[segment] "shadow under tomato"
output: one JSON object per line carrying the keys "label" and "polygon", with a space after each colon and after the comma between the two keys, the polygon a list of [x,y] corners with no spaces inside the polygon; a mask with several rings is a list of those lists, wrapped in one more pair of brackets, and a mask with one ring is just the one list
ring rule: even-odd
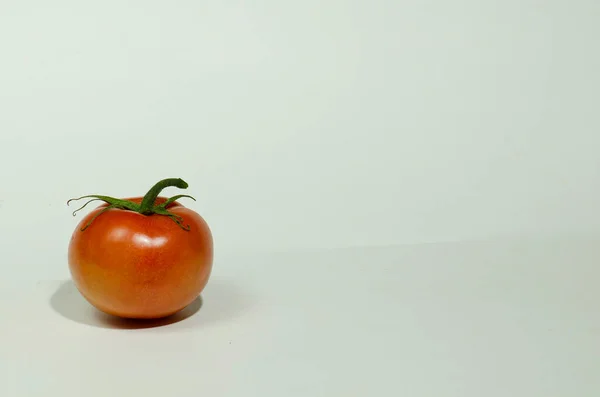
{"label": "shadow under tomato", "polygon": [[138,329],[162,327],[171,325],[180,328],[200,327],[215,321],[226,321],[239,314],[248,306],[249,299],[245,298],[230,285],[217,281],[209,282],[203,293],[212,305],[205,305],[203,297],[199,297],[181,311],[171,316],[160,319],[148,320],[124,319],[106,314],[98,310],[85,300],[70,279],[61,283],[50,299],[50,305],[55,312],[68,319],[83,324],[102,328],[125,329]]}
{"label": "shadow under tomato", "polygon": [[180,322],[190,317],[200,310],[202,306],[202,298],[199,297],[181,311],[165,318],[148,320],[126,319],[106,314],[98,310],[88,303],[79,292],[72,281],[68,280],[61,283],[59,287],[50,299],[50,304],[53,309],[62,316],[79,323],[104,328],[129,329],[136,329],[160,327]]}

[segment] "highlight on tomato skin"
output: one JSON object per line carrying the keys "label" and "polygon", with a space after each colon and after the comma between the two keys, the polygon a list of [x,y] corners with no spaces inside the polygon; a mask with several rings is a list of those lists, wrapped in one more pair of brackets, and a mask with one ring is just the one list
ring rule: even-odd
{"label": "highlight on tomato skin", "polygon": [[207,285],[213,266],[213,238],[209,226],[199,214],[177,201],[183,198],[195,199],[188,195],[177,195],[169,198],[158,195],[167,187],[187,188],[189,184],[178,178],[160,180],[145,195],[123,199],[99,195],[88,195],[69,200],[67,204],[79,199],[90,199],[84,205],[74,211],[73,216],[92,202],[101,203],[82,219],[72,234],[68,249],[69,269],[74,283],[81,294],[92,305],[105,313],[124,318],[153,319],[169,316],[183,309],[195,300]]}

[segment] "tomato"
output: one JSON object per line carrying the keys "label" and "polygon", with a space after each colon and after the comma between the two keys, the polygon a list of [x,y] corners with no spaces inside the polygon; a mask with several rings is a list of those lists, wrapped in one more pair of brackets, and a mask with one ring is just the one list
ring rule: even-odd
{"label": "tomato", "polygon": [[180,179],[171,178],[160,181],[143,197],[135,197],[124,199],[95,195],[85,196],[68,201],[90,198],[88,202],[100,200],[105,202],[83,218],[73,233],[68,247],[68,260],[70,272],[75,285],[84,298],[92,305],[103,312],[120,317],[146,319],[165,317],[180,311],[196,299],[207,284],[212,269],[213,255],[213,238],[207,223],[199,214],[176,201],[181,198],[191,196],[179,195],[169,199],[158,195],[165,187],[174,186],[187,189],[187,183]]}

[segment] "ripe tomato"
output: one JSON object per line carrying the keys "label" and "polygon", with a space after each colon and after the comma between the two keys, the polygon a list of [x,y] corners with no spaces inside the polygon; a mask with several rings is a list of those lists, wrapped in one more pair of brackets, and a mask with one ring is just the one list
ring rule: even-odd
{"label": "ripe tomato", "polygon": [[102,200],[104,204],[95,209],[82,219],[71,238],[68,251],[69,268],[76,287],[88,302],[103,312],[121,317],[147,319],[164,317],[178,312],[197,298],[207,284],[212,269],[213,253],[213,239],[208,225],[200,215],[175,201],[183,197],[194,198],[186,195],[179,195],[169,199],[157,196],[165,187],[172,186],[187,188],[187,183],[180,179],[166,179],[156,184],[144,197],[135,197],[123,200],[107,196],[90,195],[74,199],[91,198],[82,208],[91,201]]}

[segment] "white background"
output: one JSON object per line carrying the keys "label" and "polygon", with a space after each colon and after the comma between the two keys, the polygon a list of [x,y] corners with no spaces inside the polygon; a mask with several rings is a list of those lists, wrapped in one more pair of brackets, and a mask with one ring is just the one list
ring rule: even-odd
{"label": "white background", "polygon": [[[215,277],[233,275],[245,265],[259,266],[260,260],[238,263],[224,260],[248,254],[474,240],[595,238],[600,230],[600,155],[600,73],[600,2],[593,0],[453,0],[174,1],[0,1],[0,242],[3,285],[67,279],[66,252],[70,234],[81,217],[72,218],[65,200],[82,194],[141,195],[160,178],[182,177],[198,202],[184,202],[204,216],[214,232],[216,254]],[[276,280],[296,274],[298,259],[272,262]],[[543,243],[535,252],[561,269],[576,265],[563,255],[562,261],[543,255]],[[320,260],[324,274],[338,274],[335,256]],[[364,270],[360,262],[350,277],[355,288]],[[81,333],[93,344],[108,346],[113,343]],[[458,255],[452,264],[459,272],[468,271]],[[506,272],[502,262],[492,262],[491,271]],[[583,308],[581,301],[572,301],[569,314]],[[557,283],[547,286],[546,294],[562,290]],[[285,382],[271,395],[286,396]],[[575,270],[585,284],[591,272]],[[344,277],[330,284],[344,289]],[[51,296],[53,284],[37,297]],[[479,289],[474,288],[471,303],[475,305]],[[298,298],[287,294],[288,302],[299,304]],[[31,300],[27,310],[41,310]],[[40,328],[57,326],[40,320]],[[435,257],[444,259],[444,248]],[[370,275],[379,280],[375,267]]]}
{"label": "white background", "polygon": [[[219,252],[425,242],[520,234],[580,233],[600,230],[600,190],[598,186],[600,123],[598,114],[600,50],[596,43],[600,3],[592,0],[564,1],[509,0],[505,1],[235,1],[123,2],[27,1],[1,2],[0,23],[0,163],[4,180],[0,189],[2,233],[27,234],[26,240],[42,241],[46,250],[66,242],[75,223],[64,204],[67,198],[84,194],[140,195],[162,177],[184,177],[199,202],[190,204],[207,218],[213,229]],[[33,258],[14,245],[4,248],[25,262]],[[53,249],[50,260],[62,259],[63,251]]]}

